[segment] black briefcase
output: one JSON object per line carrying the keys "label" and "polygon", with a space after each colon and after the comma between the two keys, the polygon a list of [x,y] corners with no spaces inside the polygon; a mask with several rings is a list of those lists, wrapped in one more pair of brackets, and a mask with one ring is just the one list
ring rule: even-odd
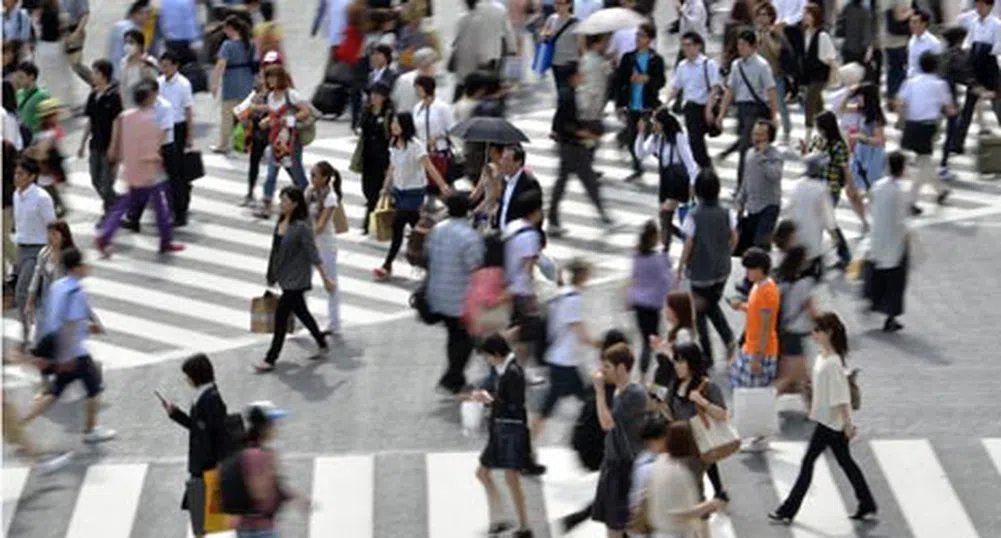
{"label": "black briefcase", "polygon": [[312,105],[324,115],[332,115],[337,116],[343,113],[348,103],[349,97],[348,87],[343,84],[324,82],[317,87],[311,101]]}
{"label": "black briefcase", "polygon": [[197,151],[186,151],[180,158],[179,168],[180,176],[190,182],[201,178],[205,175],[201,152]]}
{"label": "black briefcase", "polygon": [[201,93],[208,92],[209,88],[208,75],[204,67],[197,62],[192,62],[184,65],[179,69],[182,75],[189,80],[193,93]]}

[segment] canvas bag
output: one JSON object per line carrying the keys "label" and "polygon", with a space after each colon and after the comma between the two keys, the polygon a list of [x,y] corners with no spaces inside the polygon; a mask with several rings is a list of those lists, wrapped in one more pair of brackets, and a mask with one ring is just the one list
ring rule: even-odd
{"label": "canvas bag", "polygon": [[[278,297],[270,291],[265,291],[261,297],[256,297],[251,300],[251,325],[250,330],[254,333],[272,333],[274,329],[275,317],[278,301]],[[287,333],[292,334],[295,329],[295,317],[290,315],[287,329]]]}

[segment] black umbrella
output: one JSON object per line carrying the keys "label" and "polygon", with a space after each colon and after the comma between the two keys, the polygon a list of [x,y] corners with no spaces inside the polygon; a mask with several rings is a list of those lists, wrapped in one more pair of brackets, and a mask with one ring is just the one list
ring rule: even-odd
{"label": "black umbrella", "polygon": [[515,126],[503,118],[489,117],[474,117],[459,123],[451,129],[450,134],[467,142],[478,142],[499,145],[510,145],[529,141],[528,137]]}

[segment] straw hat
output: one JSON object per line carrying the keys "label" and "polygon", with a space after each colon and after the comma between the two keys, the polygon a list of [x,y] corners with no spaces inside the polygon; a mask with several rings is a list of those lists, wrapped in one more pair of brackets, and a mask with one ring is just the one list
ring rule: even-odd
{"label": "straw hat", "polygon": [[45,99],[38,103],[36,115],[40,118],[48,117],[52,115],[59,114],[65,108],[62,102],[55,98],[50,97],[50,98]]}

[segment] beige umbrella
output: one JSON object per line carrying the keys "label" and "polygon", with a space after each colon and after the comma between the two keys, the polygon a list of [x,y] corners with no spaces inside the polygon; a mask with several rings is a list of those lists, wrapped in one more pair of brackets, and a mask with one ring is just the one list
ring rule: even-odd
{"label": "beige umbrella", "polygon": [[589,35],[612,33],[619,30],[638,27],[648,21],[644,16],[630,9],[614,7],[599,10],[595,12],[573,29],[574,33]]}

